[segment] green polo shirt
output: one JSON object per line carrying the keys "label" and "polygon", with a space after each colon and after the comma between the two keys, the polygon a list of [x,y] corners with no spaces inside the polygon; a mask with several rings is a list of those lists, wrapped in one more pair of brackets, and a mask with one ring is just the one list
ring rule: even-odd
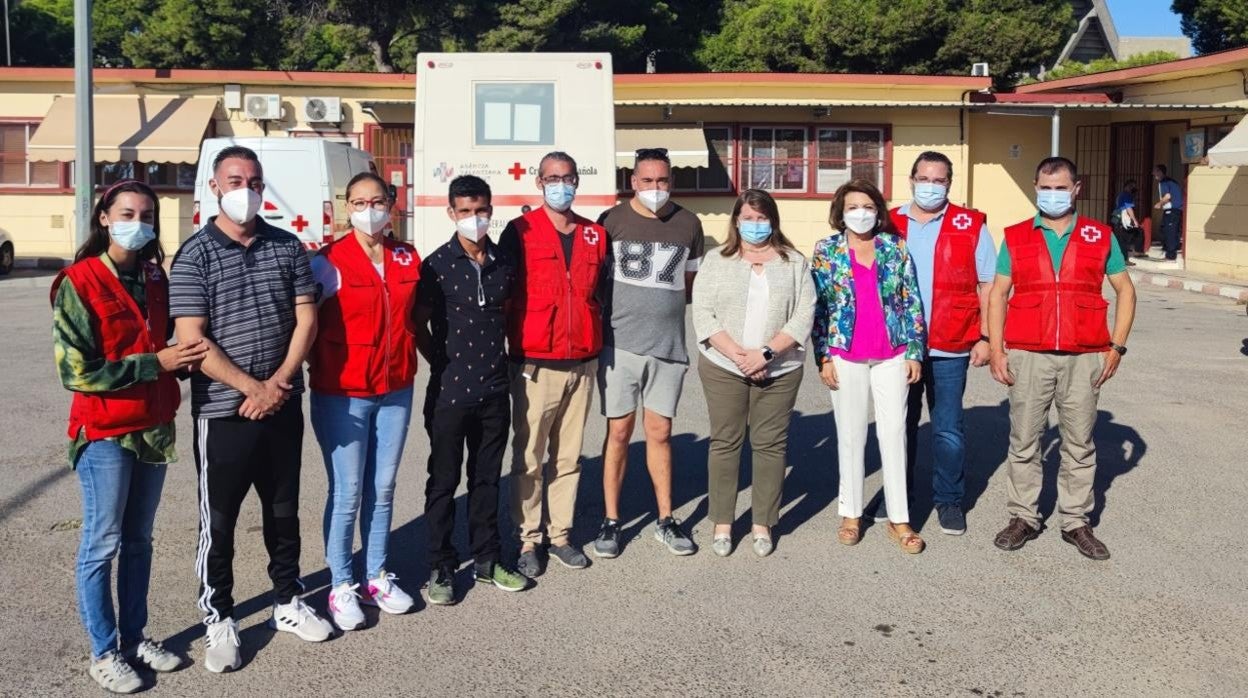
{"label": "green polo shirt", "polygon": [[[1055,273],[1060,270],[1062,258],[1078,218],[1072,218],[1070,225],[1061,235],[1044,224],[1041,217],[1038,213],[1034,218],[1033,226],[1042,230],[1044,240],[1051,256],[1052,264]],[[1126,271],[1127,267],[1125,258],[1115,237],[1110,235],[1111,249],[1106,262],[1105,274],[1112,275]],[[1011,261],[1008,248],[1003,239],[997,259],[997,273],[1004,276],[1011,276]]]}

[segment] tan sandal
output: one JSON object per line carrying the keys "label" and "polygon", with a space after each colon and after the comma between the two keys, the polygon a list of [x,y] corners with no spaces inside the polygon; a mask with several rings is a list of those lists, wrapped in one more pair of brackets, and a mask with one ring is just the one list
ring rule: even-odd
{"label": "tan sandal", "polygon": [[897,529],[895,524],[889,522],[886,527],[889,537],[898,543],[903,552],[910,554],[917,554],[923,551],[925,547],[925,543],[921,537],[912,530],[903,532]]}
{"label": "tan sandal", "polygon": [[858,518],[843,517],[841,525],[837,535],[839,543],[850,546],[855,545],[861,540],[860,519]]}

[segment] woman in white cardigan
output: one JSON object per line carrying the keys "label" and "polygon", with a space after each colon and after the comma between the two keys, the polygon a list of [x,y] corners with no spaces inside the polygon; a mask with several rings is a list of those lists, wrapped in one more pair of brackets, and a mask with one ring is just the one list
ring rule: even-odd
{"label": "woman in white cardigan", "polygon": [[770,530],[777,523],[782,492],[790,417],[802,378],[805,342],[813,324],[815,290],[807,261],[782,234],[777,204],[767,192],[751,188],[740,195],[733,209],[727,241],[718,251],[705,255],[693,292],[693,320],[700,351],[698,369],[708,407],[710,438],[708,465],[709,514],[714,526],[712,550],[721,557],[732,552],[731,528],[735,519],[740,455],[748,428],[753,457],[752,507],[754,552],[766,557],[774,548]]}

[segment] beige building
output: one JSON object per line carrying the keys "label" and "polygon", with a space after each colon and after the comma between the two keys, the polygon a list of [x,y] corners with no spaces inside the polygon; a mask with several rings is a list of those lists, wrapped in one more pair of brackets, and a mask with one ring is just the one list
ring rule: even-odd
{"label": "beige building", "polygon": [[[1228,223],[1248,204],[1248,187],[1238,170],[1184,163],[1182,144],[1199,134],[1207,147],[1232,130],[1248,106],[1240,70],[1248,68],[1248,49],[1122,71],[1031,85],[1009,94],[990,94],[988,77],[809,74],[617,74],[615,81],[619,191],[627,197],[629,152],[639,145],[669,146],[679,166],[675,171],[676,199],[702,217],[709,235],[722,239],[736,194],[749,187],[767,188],[780,200],[784,231],[805,251],[828,232],[828,206],[836,187],[853,176],[871,179],[894,204],[909,199],[909,168],[920,151],[939,149],[955,162],[951,199],[985,210],[998,239],[1004,226],[1034,214],[1031,184],[1036,163],[1053,151],[1079,161],[1083,183],[1080,211],[1107,220],[1122,181],[1133,176],[1148,193],[1153,162],[1169,163],[1189,194],[1186,262],[1192,269],[1241,278],[1248,277],[1248,239]],[[386,178],[404,181],[411,150],[416,79],[412,75],[238,71],[96,69],[96,177],[102,186],[120,176],[135,176],[156,186],[162,197],[162,223],[168,248],[190,233],[194,164],[201,138],[226,135],[319,136],[344,140],[372,152]],[[74,247],[72,179],[65,148],[72,148],[72,70],[0,68],[0,226],[15,239],[19,257],[67,257]],[[257,121],[246,116],[248,96],[277,95],[281,118]],[[341,105],[340,121],[310,121],[307,99],[332,99]]]}

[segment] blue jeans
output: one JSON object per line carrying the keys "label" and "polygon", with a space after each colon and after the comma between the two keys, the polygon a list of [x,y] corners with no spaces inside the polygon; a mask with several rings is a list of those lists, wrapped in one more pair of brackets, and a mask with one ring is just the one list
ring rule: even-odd
{"label": "blue jeans", "polygon": [[917,434],[924,396],[928,405],[932,434],[932,498],[934,504],[949,504],[961,506],[965,492],[964,475],[966,455],[963,413],[963,399],[969,365],[969,357],[929,357],[924,362],[921,380],[910,387],[907,415],[907,483],[909,492],[915,492],[913,478],[917,449]]}
{"label": "blue jeans", "polygon": [[[76,468],[82,491],[83,523],[75,571],[78,605],[81,617],[90,639],[93,658],[97,659],[121,647],[130,647],[144,639],[152,553],[153,524],[166,473],[166,465],[139,462],[133,453],[108,440],[90,442],[79,456]],[[115,612],[112,595],[112,561],[118,554],[117,593],[120,617]]]}
{"label": "blue jeans", "polygon": [[310,399],[312,424],[326,463],[329,488],[323,521],[327,563],[331,572],[333,586],[353,582],[352,554],[355,521],[358,515],[365,555],[366,579],[376,578],[384,570],[392,516],[392,505],[398,467],[406,438],[412,409],[413,389],[409,387],[374,397],[361,398],[312,393]]}

